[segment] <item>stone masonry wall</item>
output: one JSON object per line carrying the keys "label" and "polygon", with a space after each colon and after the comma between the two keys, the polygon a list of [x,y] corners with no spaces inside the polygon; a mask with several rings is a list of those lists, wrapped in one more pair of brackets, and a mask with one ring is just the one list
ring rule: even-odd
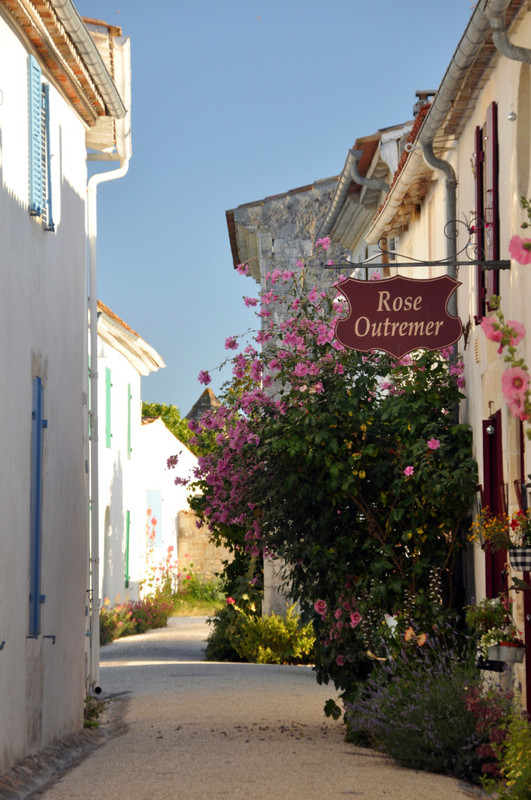
{"label": "stone masonry wall", "polygon": [[222,570],[224,560],[231,560],[232,556],[226,548],[218,547],[211,541],[207,526],[196,527],[197,516],[191,511],[180,511],[178,515],[178,534],[177,539],[178,545],[177,552],[179,571],[184,571],[189,564],[193,563],[193,572],[209,580]]}

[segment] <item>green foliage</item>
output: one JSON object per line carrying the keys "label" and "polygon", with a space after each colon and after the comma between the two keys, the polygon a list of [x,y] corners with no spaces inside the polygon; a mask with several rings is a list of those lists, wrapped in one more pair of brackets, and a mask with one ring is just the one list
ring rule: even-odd
{"label": "green foliage", "polygon": [[84,704],[84,728],[99,728],[99,718],[107,706],[110,702],[110,699],[100,699],[90,694],[86,694]]}
{"label": "green foliage", "polygon": [[315,637],[312,624],[301,625],[299,616],[292,607],[287,610],[286,618],[272,613],[268,616],[251,618],[244,616],[239,633],[234,647],[243,661],[259,663],[292,664],[309,663],[312,659],[312,654]]}
{"label": "green foliage", "polygon": [[187,558],[187,562],[179,576],[179,588],[177,596],[178,599],[185,599],[189,602],[196,603],[204,603],[215,604],[220,602],[224,599],[224,595],[221,580],[219,577],[209,579],[197,573],[193,563]]}
{"label": "green foliage", "polygon": [[531,800],[531,728],[521,712],[515,711],[510,716],[507,727],[507,734],[498,751],[500,763],[500,770],[503,777],[503,782],[484,784],[489,788],[496,788],[498,800]]}
{"label": "green foliage", "polygon": [[194,453],[198,454],[197,448],[189,442],[193,435],[188,427],[188,420],[182,418],[179,410],[176,406],[156,403],[152,403],[142,402],[142,416],[150,418],[161,418],[169,430]]}

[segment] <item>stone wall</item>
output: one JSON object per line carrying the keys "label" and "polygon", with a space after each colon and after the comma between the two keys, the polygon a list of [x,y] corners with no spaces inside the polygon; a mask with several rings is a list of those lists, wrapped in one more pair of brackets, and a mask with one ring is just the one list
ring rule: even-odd
{"label": "stone wall", "polygon": [[177,537],[178,547],[177,551],[179,570],[184,570],[189,563],[193,563],[193,572],[208,579],[212,578],[223,569],[223,560],[232,560],[232,555],[227,548],[216,546],[210,539],[210,534],[207,526],[196,527],[197,516],[191,511],[179,511],[178,516],[178,533]]}

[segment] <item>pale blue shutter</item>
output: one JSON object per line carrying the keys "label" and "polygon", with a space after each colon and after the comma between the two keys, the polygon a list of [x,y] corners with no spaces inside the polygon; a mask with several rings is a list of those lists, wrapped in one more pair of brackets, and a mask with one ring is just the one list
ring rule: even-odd
{"label": "pale blue shutter", "polygon": [[41,113],[42,105],[41,70],[39,65],[34,56],[29,55],[28,64],[28,87],[29,109],[29,210],[32,215],[41,216],[43,209],[43,194],[44,190],[43,181],[42,156],[42,117]]}
{"label": "pale blue shutter", "polygon": [[49,84],[45,84],[43,88],[44,133],[45,154],[46,162],[46,189],[45,193],[46,205],[46,218],[45,229],[53,232],[55,228],[53,220],[52,197],[51,164],[50,131],[50,88]]}

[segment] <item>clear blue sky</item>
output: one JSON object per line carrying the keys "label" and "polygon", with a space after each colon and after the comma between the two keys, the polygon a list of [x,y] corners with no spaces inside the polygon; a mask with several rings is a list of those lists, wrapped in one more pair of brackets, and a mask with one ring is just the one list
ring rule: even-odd
{"label": "clear blue sky", "polygon": [[[354,139],[410,119],[417,89],[437,89],[471,14],[470,0],[259,0],[73,0],[80,14],[119,25],[131,40],[133,157],[127,177],[98,189],[98,297],[162,354],[167,367],[143,380],[143,400],[176,404],[184,416],[204,388],[196,381],[200,369],[212,369],[225,358],[224,339],[256,325],[254,316],[242,305],[242,295],[253,293],[255,284],[233,270],[225,217],[225,210],[340,173]],[[221,381],[214,372],[212,387],[217,392]]]}

